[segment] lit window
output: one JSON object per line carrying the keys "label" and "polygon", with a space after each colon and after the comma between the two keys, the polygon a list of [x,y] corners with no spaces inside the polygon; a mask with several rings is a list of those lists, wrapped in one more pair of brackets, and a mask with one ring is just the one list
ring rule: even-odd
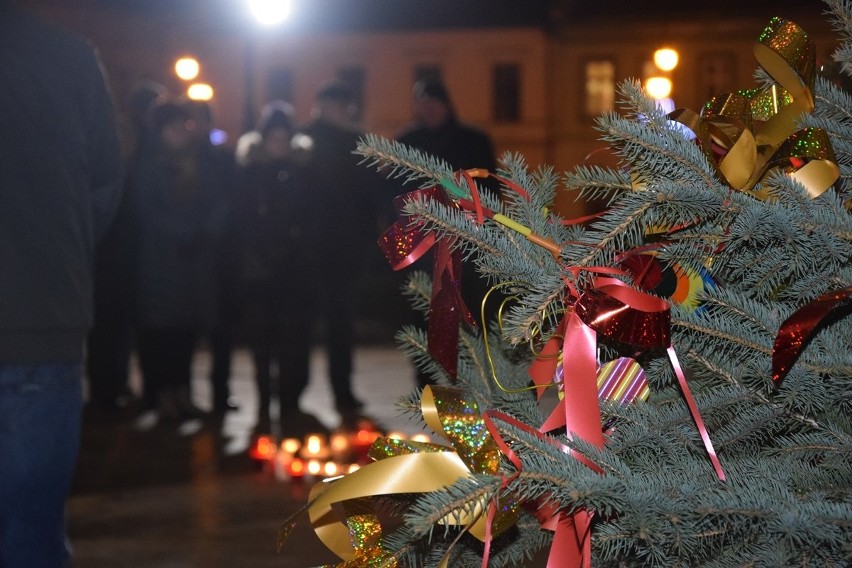
{"label": "lit window", "polygon": [[518,122],[521,118],[521,110],[520,85],[521,73],[520,66],[516,64],[496,64],[493,69],[493,106],[492,115],[494,120],[500,122]]}
{"label": "lit window", "polygon": [[614,110],[615,102],[615,63],[610,60],[590,60],[585,63],[585,112],[587,116],[597,116],[605,112]]}

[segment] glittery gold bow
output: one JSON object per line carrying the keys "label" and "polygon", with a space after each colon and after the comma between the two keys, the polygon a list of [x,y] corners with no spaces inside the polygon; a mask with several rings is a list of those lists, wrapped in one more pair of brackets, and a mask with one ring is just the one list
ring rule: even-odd
{"label": "glittery gold bow", "polygon": [[[378,439],[369,452],[374,462],[346,476],[318,484],[312,489],[307,512],[318,538],[344,562],[335,566],[349,568],[396,567],[396,560],[381,546],[382,526],[365,498],[384,495],[424,493],[441,490],[474,473],[498,475],[500,463],[500,450],[488,431],[477,404],[458,389],[438,386],[428,386],[423,389],[420,406],[427,426],[448,439],[450,446],[383,438]],[[442,524],[465,526],[466,530],[483,542],[513,525],[517,515],[518,503],[501,500],[498,512],[488,527],[487,502],[472,502],[463,511],[455,511],[441,519]],[[338,503],[344,504],[344,521],[340,519],[331,506]]]}
{"label": "glittery gold bow", "polygon": [[763,199],[768,198],[768,192],[753,189],[771,169],[779,168],[804,186],[812,198],[818,197],[838,179],[839,171],[828,134],[823,129],[811,128],[797,130],[796,122],[801,115],[814,110],[815,47],[808,35],[795,23],[776,17],[765,28],[754,47],[754,54],[759,64],[777,83],[766,88],[747,90],[715,96],[705,104],[700,114],[688,109],[677,109],[669,115],[671,119],[684,125],[695,133],[703,151],[722,179],[733,188]]}

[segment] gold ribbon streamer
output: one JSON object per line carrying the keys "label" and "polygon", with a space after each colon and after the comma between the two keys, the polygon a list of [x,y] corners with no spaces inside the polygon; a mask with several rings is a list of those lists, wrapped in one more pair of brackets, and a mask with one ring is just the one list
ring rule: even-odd
{"label": "gold ribbon streamer", "polygon": [[[715,166],[720,177],[733,188],[762,199],[770,197],[767,190],[753,190],[771,169],[779,168],[804,186],[811,197],[816,198],[828,189],[838,178],[840,174],[828,135],[824,130],[813,128],[796,130],[796,123],[801,114],[812,112],[814,107],[815,47],[808,35],[795,23],[776,17],[771,20],[754,46],[754,55],[760,65],[777,83],[765,89],[745,90],[713,97],[704,106],[700,114],[688,109],[678,109],[669,114],[669,118],[684,125],[695,133],[708,160]],[[724,151],[724,156],[718,159],[713,150],[714,145]]]}
{"label": "gold ribbon streamer", "polygon": [[[488,431],[477,404],[464,396],[459,389],[437,386],[425,386],[421,398],[421,410],[427,425],[450,441],[453,447],[379,438],[369,452],[376,461],[348,475],[316,485],[311,492],[307,512],[316,534],[326,547],[345,562],[339,566],[350,567],[396,566],[396,561],[381,548],[381,526],[376,516],[362,506],[357,513],[345,512],[345,523],[334,510],[334,505],[374,496],[431,492],[441,490],[474,473],[499,474],[500,450]],[[484,543],[487,538],[487,504],[484,500],[470,503],[469,510],[455,511],[440,520],[443,524],[465,526],[467,531]],[[495,536],[515,523],[519,504],[509,499],[501,499],[490,532]]]}

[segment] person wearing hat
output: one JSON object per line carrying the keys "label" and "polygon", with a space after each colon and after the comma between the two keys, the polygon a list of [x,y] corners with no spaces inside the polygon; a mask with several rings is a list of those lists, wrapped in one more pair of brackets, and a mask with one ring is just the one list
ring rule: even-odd
{"label": "person wearing hat", "polygon": [[413,90],[413,123],[397,137],[398,141],[444,160],[455,170],[475,168],[483,168],[493,171],[495,167],[493,145],[488,135],[480,129],[459,120],[446,87],[439,79],[424,79],[415,84]]}
{"label": "person wearing hat", "polygon": [[[447,89],[439,79],[422,79],[414,85],[412,102],[414,122],[396,138],[400,142],[446,161],[454,171],[463,169],[484,168],[494,172],[496,165],[492,143],[488,135],[478,128],[459,120]],[[480,318],[480,303],[490,287],[486,279],[477,273],[472,262],[464,262],[462,266],[462,297],[476,319]],[[421,387],[431,382],[424,372],[417,370],[416,379]],[[496,315],[491,307],[500,303],[491,301],[487,317]],[[430,260],[422,261],[422,266],[429,266]],[[485,189],[490,190],[490,186],[486,184]]]}
{"label": "person wearing hat", "polygon": [[[337,410],[344,420],[357,416],[364,404],[354,395],[352,384],[354,337],[354,320],[357,298],[354,285],[363,270],[367,252],[371,250],[378,230],[370,177],[373,173],[359,165],[359,157],[353,154],[361,133],[354,126],[357,107],[354,95],[349,87],[341,82],[332,82],[320,88],[315,95],[311,121],[297,132],[293,140],[295,153],[305,175],[306,207],[303,219],[303,238],[307,259],[301,275],[310,283],[297,305],[312,322],[320,314],[324,314],[326,347],[330,380]],[[291,378],[289,401],[296,406],[307,381],[309,350],[302,345],[301,350],[292,354],[299,372]]]}
{"label": "person wearing hat", "polygon": [[[295,131],[292,105],[283,101],[272,101],[265,106],[255,129],[241,138],[238,147],[238,160],[241,165],[236,215],[240,245],[240,287],[242,300],[243,326],[253,358],[255,379],[258,395],[258,412],[252,448],[262,436],[297,435],[302,423],[310,422],[298,407],[298,397],[307,382],[307,359],[302,355],[310,350],[310,312],[298,305],[313,284],[302,269],[307,264],[304,234],[306,195],[301,169],[292,156],[291,139]],[[271,404],[276,393],[279,405],[280,428],[272,423]]]}

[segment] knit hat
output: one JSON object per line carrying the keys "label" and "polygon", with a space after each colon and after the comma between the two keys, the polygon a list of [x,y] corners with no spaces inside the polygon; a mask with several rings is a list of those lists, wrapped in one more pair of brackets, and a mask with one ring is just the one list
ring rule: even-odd
{"label": "knit hat", "polygon": [[279,128],[286,130],[291,133],[295,130],[293,118],[294,110],[292,105],[282,100],[276,100],[266,104],[261,112],[256,128],[263,138],[267,137],[270,131]]}

